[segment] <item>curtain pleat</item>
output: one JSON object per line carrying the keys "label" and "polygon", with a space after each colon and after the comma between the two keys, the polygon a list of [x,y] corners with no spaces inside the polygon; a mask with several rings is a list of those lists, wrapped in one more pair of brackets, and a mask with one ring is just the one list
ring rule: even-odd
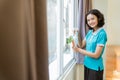
{"label": "curtain pleat", "polygon": [[25,23],[26,29],[25,27],[26,33],[26,38],[27,52],[27,62],[28,60],[27,64],[28,72],[27,71],[28,75],[28,80],[37,80],[37,75],[36,70],[37,72],[36,65],[36,54],[35,56],[36,52],[35,49],[36,51],[35,46],[35,21],[34,14],[35,16],[34,11],[34,1],[32,0],[25,0],[24,9],[25,7]]}
{"label": "curtain pleat", "polygon": [[49,80],[48,77],[48,46],[46,45],[48,45],[47,41],[48,43],[47,36],[47,19],[46,15],[47,17],[46,12],[46,0],[35,0],[35,5],[34,3],[35,7],[35,27],[36,41],[36,61],[37,67],[36,65],[37,71],[37,76],[38,80]]}
{"label": "curtain pleat", "polygon": [[48,53],[47,28],[46,9],[46,0],[0,0],[0,80],[49,80],[48,71]]}
{"label": "curtain pleat", "polygon": [[24,21],[24,16],[23,1],[21,0],[1,0],[0,3],[1,4],[0,7],[0,80],[27,80],[27,73],[26,50],[25,36]]}

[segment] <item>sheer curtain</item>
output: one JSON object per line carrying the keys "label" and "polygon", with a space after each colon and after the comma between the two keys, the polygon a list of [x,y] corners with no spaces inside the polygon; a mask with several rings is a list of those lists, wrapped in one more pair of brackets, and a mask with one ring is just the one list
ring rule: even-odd
{"label": "sheer curtain", "polygon": [[47,35],[46,8],[46,0],[0,0],[0,80],[49,80],[48,73],[48,54]]}

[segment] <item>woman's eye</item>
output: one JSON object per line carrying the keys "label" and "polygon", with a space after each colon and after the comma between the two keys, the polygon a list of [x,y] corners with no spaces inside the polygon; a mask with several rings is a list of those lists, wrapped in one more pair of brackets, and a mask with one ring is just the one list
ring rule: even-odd
{"label": "woman's eye", "polygon": [[94,18],[91,18],[91,20],[94,20]]}
{"label": "woman's eye", "polygon": [[86,20],[89,22],[91,20]]}

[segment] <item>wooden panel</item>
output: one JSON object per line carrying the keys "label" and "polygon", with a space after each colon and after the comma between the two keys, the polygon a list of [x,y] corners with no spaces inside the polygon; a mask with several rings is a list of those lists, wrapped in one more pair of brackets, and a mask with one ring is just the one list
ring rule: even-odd
{"label": "wooden panel", "polygon": [[[117,66],[118,62],[117,59],[118,61],[118,53],[120,53],[120,46],[111,45],[107,45],[106,52],[106,80],[120,80],[120,76],[119,78],[120,74],[118,73],[120,73],[118,70],[117,72],[118,64]],[[120,62],[120,61],[119,60],[119,62]]]}

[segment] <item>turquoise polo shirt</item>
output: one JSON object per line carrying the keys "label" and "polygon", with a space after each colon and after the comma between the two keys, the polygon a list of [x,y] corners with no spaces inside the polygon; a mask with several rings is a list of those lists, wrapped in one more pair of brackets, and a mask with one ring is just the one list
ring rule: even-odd
{"label": "turquoise polo shirt", "polygon": [[84,61],[84,65],[88,68],[98,71],[99,70],[103,70],[104,69],[103,62],[103,58],[102,57],[104,50],[107,40],[107,35],[104,29],[103,28],[99,28],[97,31],[93,32],[93,30],[89,30],[85,38],[86,42],[86,49],[89,53],[90,52],[94,53],[96,49],[97,46],[103,46],[103,49],[99,58],[95,59],[97,58],[88,57],[90,56],[85,56]]}

